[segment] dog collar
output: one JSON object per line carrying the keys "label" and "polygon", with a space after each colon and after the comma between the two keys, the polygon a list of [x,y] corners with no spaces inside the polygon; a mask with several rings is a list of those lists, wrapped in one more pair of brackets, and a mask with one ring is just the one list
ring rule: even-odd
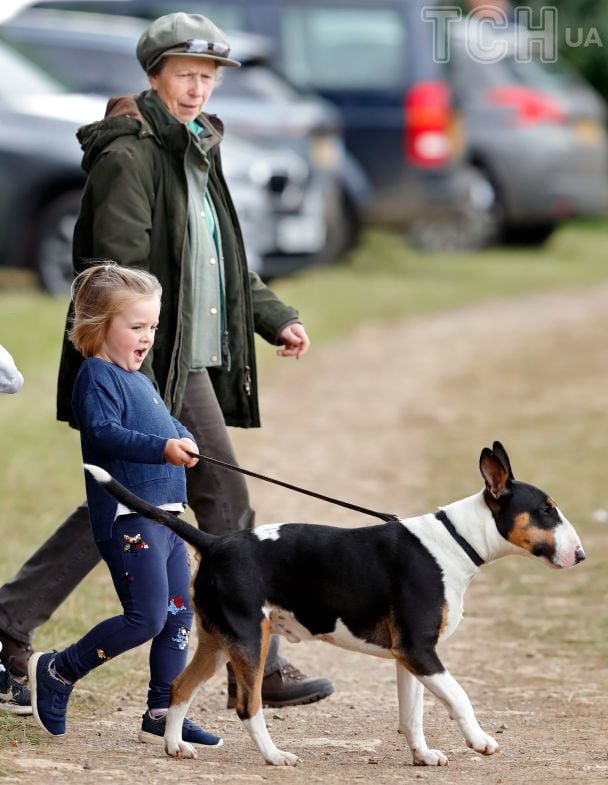
{"label": "dog collar", "polygon": [[465,552],[476,566],[481,567],[485,562],[470,544],[459,534],[453,524],[444,510],[440,510],[435,513],[435,517],[443,524],[449,533]]}

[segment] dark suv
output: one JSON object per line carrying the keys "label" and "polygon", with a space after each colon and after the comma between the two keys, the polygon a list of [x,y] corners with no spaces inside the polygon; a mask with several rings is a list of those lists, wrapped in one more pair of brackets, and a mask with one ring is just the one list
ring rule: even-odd
{"label": "dark suv", "polygon": [[[274,44],[273,63],[298,87],[316,91],[339,108],[344,124],[346,146],[363,167],[374,191],[365,216],[367,222],[406,232],[421,245],[450,247],[472,241],[463,204],[467,202],[467,184],[460,163],[462,147],[447,81],[440,64],[433,59],[433,27],[422,20],[422,10],[431,0],[245,0],[73,0],[66,2],[44,3],[47,6],[154,17],[175,11],[204,12],[225,29],[240,29],[268,36]],[[452,220],[457,208],[459,221]]]}

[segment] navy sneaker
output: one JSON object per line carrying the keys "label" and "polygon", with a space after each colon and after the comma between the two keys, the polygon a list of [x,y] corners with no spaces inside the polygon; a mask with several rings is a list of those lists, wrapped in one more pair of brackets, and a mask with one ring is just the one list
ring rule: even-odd
{"label": "navy sneaker", "polygon": [[32,707],[34,717],[41,728],[51,736],[60,736],[65,735],[67,703],[74,686],[65,683],[56,676],[51,675],[50,667],[54,662],[56,652],[45,653],[38,652],[32,655],[28,663],[28,673],[32,696]]}
{"label": "navy sneaker", "polygon": [[[147,710],[142,717],[142,723],[141,728],[138,734],[139,741],[145,743],[164,744],[164,738],[166,722],[166,716],[162,716],[156,719],[152,718]],[[199,727],[190,720],[186,718],[183,722],[182,731],[182,739],[190,744],[201,745],[209,747],[219,747],[223,745],[223,739],[208,732]]]}
{"label": "navy sneaker", "polygon": [[32,715],[31,697],[30,690],[18,681],[12,677],[8,670],[4,669],[0,671],[0,711],[7,712],[17,715]]}

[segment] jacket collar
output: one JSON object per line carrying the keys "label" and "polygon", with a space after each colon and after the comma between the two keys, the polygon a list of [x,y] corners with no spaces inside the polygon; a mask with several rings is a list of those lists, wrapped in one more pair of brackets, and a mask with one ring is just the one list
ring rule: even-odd
{"label": "jacket collar", "polygon": [[[149,90],[140,94],[131,104],[129,109],[128,96],[115,99],[112,108],[113,112],[124,114],[126,109],[133,116],[141,122],[143,135],[147,131],[171,147],[178,140],[183,140],[189,138],[184,134],[189,133],[187,127],[168,110],[155,91]],[[223,137],[223,125],[217,117],[201,113],[195,120],[203,130],[198,139],[202,148],[207,152],[220,143]],[[107,112],[111,111],[109,102]]]}

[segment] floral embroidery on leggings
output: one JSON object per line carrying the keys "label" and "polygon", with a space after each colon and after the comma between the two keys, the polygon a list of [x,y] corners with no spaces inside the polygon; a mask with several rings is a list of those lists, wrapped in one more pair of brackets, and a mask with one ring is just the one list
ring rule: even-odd
{"label": "floral embroidery on leggings", "polygon": [[186,606],[183,600],[182,596],[178,595],[169,598],[168,612],[172,614],[172,615],[176,615],[187,610]]}
{"label": "floral embroidery on leggings", "polygon": [[172,638],[172,641],[177,643],[180,650],[183,650],[187,648],[189,643],[190,630],[184,627],[179,627],[177,633],[176,637]]}
{"label": "floral embroidery on leggings", "polygon": [[149,549],[149,545],[143,540],[140,533],[139,533],[132,537],[126,534],[123,535],[123,538],[126,543],[124,547],[124,552],[128,552],[133,554],[133,555],[137,556],[139,551],[142,550]]}
{"label": "floral embroidery on leggings", "polygon": [[108,656],[103,649],[99,648],[96,651],[98,658],[102,661],[106,661],[111,659],[112,658]]}

